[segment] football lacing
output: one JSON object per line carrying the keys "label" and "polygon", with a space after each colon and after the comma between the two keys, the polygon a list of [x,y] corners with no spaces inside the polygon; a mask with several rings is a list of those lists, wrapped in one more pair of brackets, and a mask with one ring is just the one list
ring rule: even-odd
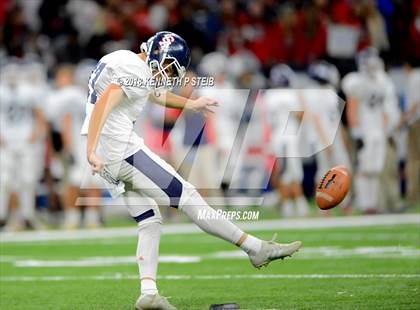
{"label": "football lacing", "polygon": [[319,185],[318,189],[322,189],[323,185],[325,181],[325,180],[330,172],[330,169],[323,177],[321,180],[320,184]]}

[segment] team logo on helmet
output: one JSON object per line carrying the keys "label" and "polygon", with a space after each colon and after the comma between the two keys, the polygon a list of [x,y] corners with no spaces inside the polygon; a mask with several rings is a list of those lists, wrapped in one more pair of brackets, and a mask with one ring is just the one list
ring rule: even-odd
{"label": "team logo on helmet", "polygon": [[[184,39],[172,32],[163,31],[157,33],[149,39],[146,43],[142,43],[141,49],[146,55],[146,61],[153,74],[153,79],[157,81],[159,86],[154,87],[156,88],[165,87],[170,89],[169,82],[174,79],[181,79],[184,77],[190,62],[190,51],[187,44]],[[172,68],[172,72],[168,74],[167,69]]]}
{"label": "team logo on helmet", "polygon": [[175,41],[175,38],[172,33],[166,33],[162,38],[160,42],[159,40],[159,44],[161,48],[162,49],[166,51],[168,50],[171,43]]}

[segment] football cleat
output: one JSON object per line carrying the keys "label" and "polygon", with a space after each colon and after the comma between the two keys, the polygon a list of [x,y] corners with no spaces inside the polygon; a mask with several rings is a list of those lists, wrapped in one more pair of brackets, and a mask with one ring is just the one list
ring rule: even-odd
{"label": "football cleat", "polygon": [[296,241],[291,243],[285,244],[281,244],[274,242],[276,234],[271,241],[262,241],[262,245],[260,250],[258,253],[249,255],[250,260],[253,266],[259,269],[264,266],[267,266],[271,261],[279,259],[284,259],[285,257],[289,257],[293,254],[299,250],[302,244],[301,241]]}
{"label": "football cleat", "polygon": [[138,299],[135,305],[135,309],[138,310],[146,310],[150,309],[159,310],[177,310],[177,308],[170,304],[166,298],[158,294],[155,294],[151,295],[141,295]]}

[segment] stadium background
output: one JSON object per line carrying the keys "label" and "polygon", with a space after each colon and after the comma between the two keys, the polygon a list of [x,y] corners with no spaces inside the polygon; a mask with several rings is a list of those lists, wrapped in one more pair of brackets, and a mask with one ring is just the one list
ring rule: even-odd
{"label": "stadium background", "polygon": [[[395,85],[401,113],[407,110],[407,102],[405,85],[408,74],[404,66],[408,63],[415,64],[420,57],[420,34],[418,24],[420,9],[420,1],[200,1],[115,1],[111,0],[83,1],[74,0],[62,1],[31,0],[27,1],[2,1],[0,14],[1,42],[0,56],[3,64],[19,60],[25,69],[34,63],[40,64],[36,70],[42,84],[47,83],[54,88],[54,75],[61,64],[73,64],[84,73],[83,78],[76,78],[76,82],[85,87],[86,73],[101,56],[118,49],[129,49],[139,51],[139,45],[154,33],[164,29],[173,31],[184,37],[192,49],[192,70],[196,70],[203,56],[214,51],[222,52],[230,57],[241,54],[247,55],[235,63],[241,67],[251,66],[249,78],[244,82],[238,74],[228,75],[237,88],[269,88],[269,71],[275,64],[286,63],[304,80],[308,66],[316,60],[326,60],[335,65],[342,77],[349,72],[357,70],[355,59],[357,52],[368,46],[377,48]],[[45,156],[36,160],[44,170],[37,188],[37,207],[52,212],[63,209],[62,194],[62,185],[66,180],[61,168],[63,153],[57,126],[51,125],[47,135],[42,136],[40,143],[45,150]],[[402,200],[406,194],[407,128],[403,126],[396,131],[392,155],[387,157],[386,172],[394,179],[390,186],[397,187],[401,197],[393,201],[398,206],[382,205],[379,211],[386,212],[400,210],[409,205]],[[312,199],[316,172],[316,162],[314,158],[304,159],[304,176],[303,185],[306,196]],[[161,154],[161,144],[154,142],[160,135],[151,137],[153,150]],[[343,112],[342,121],[346,125],[346,114]],[[45,101],[40,107],[48,111]],[[352,154],[352,143],[346,145]],[[338,89],[340,97],[345,99],[343,93]],[[52,124],[58,120],[48,119]],[[170,150],[176,154],[179,150]]]}
{"label": "stadium background", "polygon": [[[396,89],[401,115],[408,110],[406,87],[411,67],[420,64],[420,1],[384,0],[241,1],[215,0],[190,1],[172,0],[153,1],[137,0],[2,0],[0,4],[0,77],[3,83],[5,65],[19,63],[19,77],[40,89],[54,90],[56,69],[74,65],[80,76],[75,82],[85,89],[88,75],[99,58],[116,49],[130,49],[138,53],[140,43],[159,30],[171,30],[184,37],[192,49],[192,70],[196,71],[204,56],[214,51],[222,52],[231,60],[242,53],[248,56],[238,62],[241,67],[252,63],[246,87],[268,89],[270,69],[281,63],[289,64],[304,87],[309,78],[306,70],[315,60],[327,60],[338,68],[341,77],[357,69],[355,58],[358,52],[369,45],[378,49]],[[409,126],[398,127],[389,148],[383,175],[389,182],[382,183],[381,193],[397,193],[392,202],[385,202],[375,211],[390,214],[364,215],[352,201],[353,212],[344,212],[338,207],[331,214],[319,212],[314,204],[313,195],[317,165],[314,157],[305,159],[303,187],[312,208],[305,218],[283,218],[276,192],[271,187],[233,193],[242,197],[263,195],[268,201],[261,206],[252,206],[252,200],[246,200],[241,210],[261,211],[259,220],[238,223],[241,227],[267,241],[276,230],[283,242],[302,240],[305,246],[293,259],[272,264],[265,270],[251,270],[248,260],[229,245],[202,233],[184,218],[169,210],[161,210],[166,219],[161,240],[158,284],[160,292],[180,309],[208,309],[210,304],[234,301],[248,309],[419,309],[420,250],[418,188],[414,192],[414,199],[408,199],[407,168],[409,147],[419,140],[408,141]],[[136,226],[123,205],[110,205],[100,209],[101,227],[86,225],[86,208],[81,222],[66,227],[64,195],[68,181],[67,171],[72,159],[63,151],[56,119],[49,117],[48,90],[38,102],[49,123],[33,146],[32,163],[40,171],[33,200],[37,210],[35,218],[21,218],[18,195],[12,195],[8,220],[0,233],[0,309],[131,309],[139,291],[137,267],[135,263]],[[350,138],[345,112],[341,118],[346,135]],[[169,155],[157,142],[153,147],[163,156]],[[233,74],[230,81],[237,87],[245,87]],[[349,138],[348,150],[354,160],[355,149]],[[106,204],[110,199],[103,191],[100,202]],[[175,145],[170,154],[182,151]],[[338,88],[339,97],[345,99],[343,92]],[[166,111],[166,117],[172,118],[173,112]]]}

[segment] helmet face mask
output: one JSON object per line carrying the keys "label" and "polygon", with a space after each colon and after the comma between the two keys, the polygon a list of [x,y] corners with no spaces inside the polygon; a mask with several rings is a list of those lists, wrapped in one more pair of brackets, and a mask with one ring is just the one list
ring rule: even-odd
{"label": "helmet face mask", "polygon": [[158,33],[152,37],[145,43],[141,44],[141,49],[146,55],[146,61],[153,75],[153,79],[157,80],[158,88],[165,86],[172,79],[181,79],[185,76],[187,68],[190,62],[190,51],[185,41],[179,36],[170,32],[164,31]]}

